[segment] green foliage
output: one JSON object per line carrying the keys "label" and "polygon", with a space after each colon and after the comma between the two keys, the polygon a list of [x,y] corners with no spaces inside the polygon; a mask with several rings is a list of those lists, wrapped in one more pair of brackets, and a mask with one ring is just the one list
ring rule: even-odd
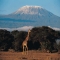
{"label": "green foliage", "polygon": [[[60,39],[60,32],[58,31],[53,30],[53,29],[46,26],[41,26],[43,27],[35,27],[31,30],[30,35],[28,42],[28,48],[31,49],[39,49],[43,50],[44,49],[52,51],[52,50],[57,49],[56,40],[59,39]],[[3,49],[3,50],[7,50],[11,48],[15,50],[16,51],[22,51],[22,43],[25,39],[27,35],[27,32],[25,31],[19,31],[15,30],[11,32],[8,32],[10,31],[0,29],[0,50]],[[58,45],[59,50],[60,48],[59,47],[60,45]]]}
{"label": "green foliage", "polygon": [[57,46],[58,46],[58,50],[60,51],[60,41]]}
{"label": "green foliage", "polygon": [[[43,47],[41,48],[44,49],[42,48],[47,49],[51,50],[52,49],[53,51],[54,47],[54,43],[57,42],[55,40],[59,38],[58,33],[60,35],[58,32],[48,27],[44,26],[40,27],[37,27],[33,28],[30,36],[30,40],[34,43],[33,44],[36,42],[40,42],[40,46],[42,46],[39,48]],[[41,44],[41,43],[42,43],[43,44]]]}
{"label": "green foliage", "polygon": [[22,43],[25,38],[27,34],[27,32],[23,31],[15,31],[11,32],[12,34],[13,36],[14,34],[14,38],[13,47],[15,51],[21,51],[22,49]]}
{"label": "green foliage", "polygon": [[12,47],[12,43],[14,39],[14,38],[10,33],[9,31],[0,29],[0,49],[7,50],[8,50],[8,48]]}

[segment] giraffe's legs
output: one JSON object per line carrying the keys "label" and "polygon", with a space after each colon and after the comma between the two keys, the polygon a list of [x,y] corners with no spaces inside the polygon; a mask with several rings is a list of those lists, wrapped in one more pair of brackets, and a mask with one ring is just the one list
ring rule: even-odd
{"label": "giraffe's legs", "polygon": [[27,50],[28,52],[28,48],[27,46]]}
{"label": "giraffe's legs", "polygon": [[28,54],[28,47],[26,45],[26,51]]}
{"label": "giraffe's legs", "polygon": [[23,47],[23,54],[24,52],[24,45]]}
{"label": "giraffe's legs", "polygon": [[29,53],[28,52],[28,47],[27,46],[23,46],[23,54]]}
{"label": "giraffe's legs", "polygon": [[26,51],[26,46],[25,48],[25,53]]}

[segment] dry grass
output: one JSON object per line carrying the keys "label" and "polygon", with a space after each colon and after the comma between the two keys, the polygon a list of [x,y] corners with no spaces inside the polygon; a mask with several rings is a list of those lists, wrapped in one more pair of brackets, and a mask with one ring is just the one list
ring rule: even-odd
{"label": "dry grass", "polygon": [[28,53],[16,52],[0,52],[0,60],[60,60],[60,54],[58,53],[42,53],[39,51],[28,51]]}

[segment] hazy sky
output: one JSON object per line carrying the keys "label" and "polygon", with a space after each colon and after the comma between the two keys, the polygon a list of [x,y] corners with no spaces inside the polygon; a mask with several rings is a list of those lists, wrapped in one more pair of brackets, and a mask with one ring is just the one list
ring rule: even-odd
{"label": "hazy sky", "polygon": [[47,10],[58,16],[60,16],[60,0],[0,0],[0,14],[9,14],[14,12],[20,8],[21,7],[27,5],[34,5],[41,6]]}

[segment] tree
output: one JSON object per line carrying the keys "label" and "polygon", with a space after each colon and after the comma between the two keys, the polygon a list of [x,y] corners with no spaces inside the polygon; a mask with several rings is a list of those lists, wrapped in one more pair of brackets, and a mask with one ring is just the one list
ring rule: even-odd
{"label": "tree", "polygon": [[58,50],[60,51],[60,42],[56,45],[58,46]]}
{"label": "tree", "polygon": [[6,51],[11,47],[12,47],[12,42],[14,41],[14,37],[11,35],[9,31],[0,29],[0,51],[2,48],[5,52]]}
{"label": "tree", "polygon": [[14,38],[13,47],[15,51],[21,51],[22,49],[22,43],[25,38],[27,34],[27,32],[23,31],[12,31],[14,32],[10,32],[14,35]]}
{"label": "tree", "polygon": [[[33,28],[31,32],[30,39],[34,45],[35,42],[40,42],[40,47],[41,45],[40,49],[43,45],[43,48],[47,49],[51,50],[50,51],[54,49],[54,43],[56,43],[56,39],[58,39],[60,35],[57,31],[53,30],[53,29],[46,26],[41,26],[43,27],[37,27]],[[42,41],[42,46],[41,44]],[[59,34],[59,35],[58,36],[58,34]]]}
{"label": "tree", "polygon": [[[57,48],[56,45],[56,40],[59,39],[60,39],[60,32],[58,31],[53,30],[53,29],[46,26],[41,26],[43,27],[35,27],[31,30],[30,37],[28,41],[28,45],[29,49],[36,49],[34,50],[39,49],[43,50],[41,49],[43,49],[51,51]],[[0,51],[2,49],[7,51],[7,50],[11,48],[15,50],[16,51],[22,51],[22,43],[25,39],[27,35],[27,32],[25,31],[19,31],[15,30],[11,32],[8,32],[10,31],[0,29]],[[41,45],[41,43],[42,43],[42,44]],[[60,45],[59,44],[59,46],[60,46]]]}

